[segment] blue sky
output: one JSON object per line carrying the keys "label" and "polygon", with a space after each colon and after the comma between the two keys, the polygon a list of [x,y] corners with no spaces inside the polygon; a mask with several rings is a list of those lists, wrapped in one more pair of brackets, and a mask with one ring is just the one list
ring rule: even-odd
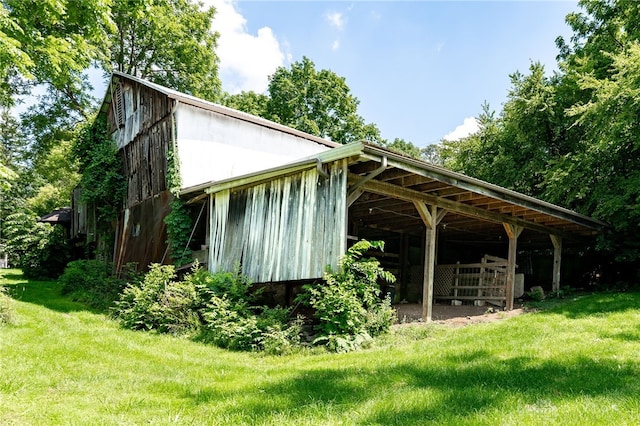
{"label": "blue sky", "polygon": [[509,74],[518,71],[526,73],[531,61],[541,61],[550,74],[555,68],[557,51],[554,41],[559,34],[569,38],[571,33],[564,20],[567,13],[579,10],[576,1],[317,1],[250,1],[204,0],[217,7],[218,13],[213,25],[220,34],[218,51],[223,88],[231,93],[243,90],[265,91],[269,75],[279,66],[285,66],[307,55],[316,65],[316,69],[329,69],[345,79],[353,94],[360,100],[359,111],[366,121],[376,123],[385,139],[402,138],[421,146],[437,142],[460,126],[462,134],[466,133],[485,100],[496,110],[500,110],[510,87]]}

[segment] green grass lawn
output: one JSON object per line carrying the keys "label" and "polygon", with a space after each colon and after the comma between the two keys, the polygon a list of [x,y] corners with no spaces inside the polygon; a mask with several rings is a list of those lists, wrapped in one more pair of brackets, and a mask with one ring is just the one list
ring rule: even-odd
{"label": "green grass lawn", "polygon": [[289,356],[274,357],[251,353],[234,353],[179,338],[123,330],[111,319],[61,297],[57,283],[24,281],[17,270],[3,270],[1,280],[13,294],[16,324],[0,327],[0,425],[97,424],[269,424],[381,424],[519,425],[523,424],[622,425],[640,424],[640,293],[600,294],[576,297],[547,310],[491,323],[455,328],[438,325],[403,326],[381,340],[371,349],[340,355],[307,352]]}

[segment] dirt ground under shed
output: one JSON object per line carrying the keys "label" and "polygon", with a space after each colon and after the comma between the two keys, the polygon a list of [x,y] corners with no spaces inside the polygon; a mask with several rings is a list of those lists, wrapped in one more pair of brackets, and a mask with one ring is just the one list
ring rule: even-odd
{"label": "dirt ground under shed", "polygon": [[[501,308],[488,305],[483,306],[465,305],[456,306],[441,304],[433,304],[432,317],[433,322],[454,326],[462,326],[472,324],[493,322],[523,314],[526,310],[520,305],[515,305],[513,310],[509,311],[505,311]],[[421,322],[422,308],[422,304],[398,304],[393,306],[395,307],[399,324],[415,323]]]}

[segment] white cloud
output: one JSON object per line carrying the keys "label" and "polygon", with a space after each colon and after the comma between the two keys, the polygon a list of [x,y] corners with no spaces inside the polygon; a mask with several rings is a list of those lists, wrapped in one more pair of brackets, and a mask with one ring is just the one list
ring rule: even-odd
{"label": "white cloud", "polygon": [[472,117],[468,117],[464,119],[463,124],[459,125],[452,131],[443,137],[443,139],[451,141],[456,141],[475,133],[479,131],[479,124],[476,118]]}
{"label": "white cloud", "polygon": [[331,12],[326,14],[326,17],[329,22],[330,25],[335,27],[340,30],[342,30],[345,24],[344,16],[342,13],[338,12]]}
{"label": "white cloud", "polygon": [[285,54],[273,32],[269,27],[260,28],[255,35],[249,33],[247,27],[247,21],[241,13],[237,10],[232,0],[204,0],[205,6],[215,6],[216,12],[212,24],[214,30],[219,33],[218,44],[216,52],[220,60],[219,67],[219,73],[224,89],[232,94],[252,90],[262,94],[267,88],[269,75],[273,74],[277,67],[284,65]]}
{"label": "white cloud", "polygon": [[332,44],[332,49],[333,51],[337,51],[340,47],[340,41],[338,40],[334,40],[334,42]]}

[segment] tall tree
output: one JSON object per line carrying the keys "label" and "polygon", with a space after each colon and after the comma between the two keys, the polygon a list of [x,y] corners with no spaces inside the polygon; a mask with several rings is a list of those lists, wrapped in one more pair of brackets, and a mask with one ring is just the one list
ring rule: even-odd
{"label": "tall tree", "polygon": [[223,98],[222,102],[225,106],[257,116],[268,118],[267,105],[269,101],[269,97],[267,95],[261,94],[251,91],[244,91],[238,94],[230,95],[226,94]]}
{"label": "tall tree", "polygon": [[574,33],[568,42],[558,37],[560,72],[548,78],[538,64],[533,64],[528,75],[514,74],[508,100],[498,118],[481,115],[481,129],[479,133],[456,143],[445,143],[442,149],[444,164],[480,178],[525,192],[609,222],[613,227],[600,238],[598,246],[620,261],[635,262],[618,268],[637,271],[640,260],[640,145],[640,64],[640,3],[627,0],[583,0],[579,2],[581,11],[569,14],[566,19]]}
{"label": "tall tree", "polygon": [[400,138],[396,138],[391,142],[386,142],[385,147],[403,154],[416,159],[422,159],[422,152],[419,147],[410,142]]}
{"label": "tall tree", "polygon": [[377,127],[373,124],[367,124],[357,111],[359,100],[351,92],[344,78],[329,70],[315,70],[315,64],[305,56],[300,62],[294,62],[289,69],[280,66],[271,78],[268,89],[269,97],[267,104],[267,118],[317,136],[324,137],[343,144],[359,140],[366,140],[379,143],[382,141]]}
{"label": "tall tree", "polygon": [[15,95],[27,92],[32,85],[46,84],[62,92],[72,100],[81,85],[83,71],[87,69],[92,62],[102,57],[107,50],[107,32],[111,26],[108,0],[3,0],[0,4],[0,103],[10,106],[15,102]]}
{"label": "tall tree", "polygon": [[201,4],[188,0],[114,0],[112,14],[116,29],[111,36],[111,58],[104,65],[105,71],[117,70],[161,84],[174,89],[213,101],[219,101],[221,97],[221,83],[218,76],[218,60],[215,50],[218,34],[212,30],[211,22],[216,10],[212,7],[203,10]]}

